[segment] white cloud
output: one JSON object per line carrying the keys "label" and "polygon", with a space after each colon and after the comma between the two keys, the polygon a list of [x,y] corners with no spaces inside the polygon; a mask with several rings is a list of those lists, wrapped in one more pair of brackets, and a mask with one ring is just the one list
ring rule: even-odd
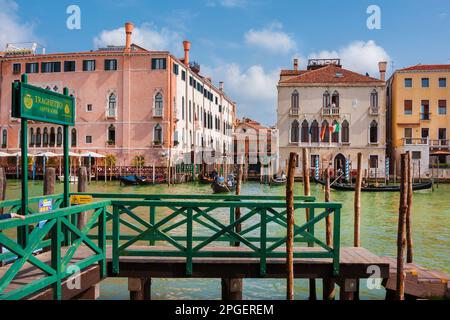
{"label": "white cloud", "polygon": [[249,45],[255,46],[269,51],[274,53],[281,54],[286,54],[296,49],[296,44],[292,37],[286,33],[282,31],[283,27],[280,23],[274,23],[269,26],[265,28],[260,30],[256,30],[252,29],[245,33],[245,42]]}
{"label": "white cloud", "polygon": [[340,58],[344,68],[360,73],[364,74],[367,72],[372,76],[377,76],[379,71],[378,66],[378,62],[383,61],[391,61],[390,57],[384,48],[376,44],[372,39],[366,42],[362,41],[356,41],[351,43],[347,46],[342,48],[337,51],[322,51],[318,53],[314,53],[309,56],[310,59]]}
{"label": "white cloud", "polygon": [[[144,23],[139,27],[135,27],[132,37],[132,42],[149,50],[169,50],[174,51],[179,54],[182,50],[182,38],[180,34],[166,28],[158,28],[152,24],[148,23]],[[125,45],[125,31],[123,27],[111,30],[104,30],[94,38],[94,46],[97,48],[110,45],[121,46]]]}
{"label": "white cloud", "polygon": [[32,24],[25,24],[21,23],[19,18],[17,14],[19,7],[15,1],[11,0],[0,0],[0,8],[2,8],[0,12],[0,52],[4,49],[7,43],[14,43],[29,42],[37,40],[36,39],[33,33],[34,29]]}
{"label": "white cloud", "polygon": [[275,124],[277,92],[276,86],[279,79],[279,69],[268,72],[260,65],[254,65],[243,71],[238,64],[233,63],[215,68],[204,68],[204,73],[213,76],[214,81],[224,81],[225,85],[225,92],[238,104],[238,117],[246,116],[269,125]]}

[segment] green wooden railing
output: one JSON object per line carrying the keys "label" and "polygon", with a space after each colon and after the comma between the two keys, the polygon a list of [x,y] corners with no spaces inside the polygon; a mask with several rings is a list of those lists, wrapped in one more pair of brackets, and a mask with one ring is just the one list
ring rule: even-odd
{"label": "green wooden railing", "polygon": [[[106,207],[110,204],[109,200],[82,206],[60,209],[44,214],[31,214],[24,221],[15,219],[0,221],[0,244],[10,252],[0,255],[0,261],[13,258],[12,262],[2,269],[8,268],[0,280],[0,300],[17,300],[31,295],[45,288],[52,286],[55,299],[61,299],[61,282],[72,275],[72,270],[77,268],[81,270],[92,265],[100,263],[102,277],[106,276]],[[19,274],[25,264],[31,265],[43,273],[42,277],[32,282],[11,290],[11,283]],[[7,235],[7,231],[35,225],[42,221],[46,221],[42,227],[36,227],[29,233],[28,242],[25,246]],[[92,250],[92,255],[80,261],[73,262],[72,259],[81,245],[85,245]],[[50,265],[35,255],[36,251],[50,246],[51,256]],[[82,212],[87,212],[89,218],[86,225],[81,231],[77,226],[77,217]],[[95,224],[97,228],[96,243],[88,237]]]}
{"label": "green wooden railing", "polygon": [[[226,201],[212,201],[126,200],[112,200],[113,212],[107,219],[112,219],[112,232],[107,235],[107,239],[112,239],[112,253],[113,273],[119,274],[119,260],[121,256],[178,257],[186,259],[186,276],[193,275],[193,258],[255,258],[259,260],[261,277],[265,277],[267,258],[286,258],[286,251],[283,247],[286,243],[286,204],[282,201],[263,201],[247,200],[235,201],[227,199]],[[294,258],[331,258],[333,262],[333,274],[339,274],[340,228],[340,217],[341,203],[318,203],[297,201],[294,206],[298,216],[308,208],[310,212],[310,220],[303,223],[296,223],[294,227],[294,242],[305,243],[307,247],[316,246],[323,250],[317,251],[300,250],[294,253]],[[330,215],[334,216],[333,246],[329,248],[315,233],[315,226]],[[214,247],[235,246],[238,244],[246,250],[214,250]],[[241,218],[235,219],[235,208],[241,208]],[[149,212],[148,217],[143,218],[143,212]],[[162,210],[164,214],[155,214]]]}
{"label": "green wooden railing", "polygon": [[[56,300],[61,298],[61,281],[70,276],[67,267],[81,245],[91,248],[92,256],[75,263],[81,269],[100,262],[103,278],[106,274],[106,249],[108,244],[112,255],[112,273],[119,274],[119,258],[126,256],[155,257],[178,257],[186,260],[186,277],[193,275],[194,258],[225,258],[229,259],[252,258],[259,262],[261,278],[266,275],[267,259],[285,258],[286,229],[287,225],[285,197],[276,196],[189,195],[97,194],[91,194],[95,201],[91,204],[55,210],[45,214],[32,213],[24,220],[9,220],[0,222],[0,244],[10,252],[0,255],[0,261],[10,260],[5,274],[0,280],[0,299],[19,299],[30,295],[46,287],[53,286]],[[340,228],[341,203],[316,203],[314,197],[295,197],[295,214],[294,239],[297,248],[305,248],[294,253],[294,258],[332,258],[334,276],[339,274]],[[27,262],[44,272],[46,276],[11,292],[8,287]],[[325,232],[317,233],[318,227],[329,216],[334,216],[333,243],[331,247],[325,244]],[[10,231],[26,228],[47,219],[42,228],[33,228],[28,237],[29,241],[25,245],[14,239]],[[0,207],[7,212],[19,212],[21,200],[0,202]],[[50,265],[43,263],[34,253],[41,248],[49,248],[52,252]],[[62,203],[62,195],[32,198],[29,203],[38,203],[40,198],[54,199],[54,209]],[[80,212],[88,212],[88,222],[81,231],[77,226],[77,220]],[[235,208],[241,208],[241,216],[236,219]],[[310,213],[310,219],[306,222],[305,215],[306,208]],[[241,246],[239,250],[227,250],[223,248]],[[319,250],[307,250],[316,246]]]}

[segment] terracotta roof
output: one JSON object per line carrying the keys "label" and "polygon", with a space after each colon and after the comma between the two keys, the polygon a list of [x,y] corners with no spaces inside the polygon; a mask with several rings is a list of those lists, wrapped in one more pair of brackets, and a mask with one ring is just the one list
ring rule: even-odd
{"label": "terracotta roof", "polygon": [[324,67],[301,74],[300,76],[282,81],[280,81],[280,84],[298,83],[304,83],[308,84],[317,83],[372,83],[376,82],[379,83],[384,83],[381,80],[367,76],[363,75],[357,73],[340,67],[335,65],[329,65]]}
{"label": "terracotta roof", "polygon": [[281,70],[281,76],[291,76],[300,75],[309,71],[305,70]]}
{"label": "terracotta roof", "polygon": [[236,126],[245,125],[249,126],[257,130],[261,129],[265,129],[270,130],[271,128],[262,125],[258,122],[247,118],[245,118],[242,120],[237,119]]}
{"label": "terracotta roof", "polygon": [[406,68],[398,70],[401,71],[424,71],[443,70],[450,70],[450,64],[432,65],[424,65],[418,64],[420,65],[413,66]]}

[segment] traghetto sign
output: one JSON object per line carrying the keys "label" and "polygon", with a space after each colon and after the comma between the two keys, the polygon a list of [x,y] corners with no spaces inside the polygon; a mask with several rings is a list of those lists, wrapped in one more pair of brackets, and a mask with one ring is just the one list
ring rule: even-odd
{"label": "traghetto sign", "polygon": [[75,121],[74,110],[75,112],[75,102],[73,97],[61,94],[30,85],[22,82],[17,82],[12,85],[13,90],[12,101],[12,116],[18,118],[56,124],[73,126]]}

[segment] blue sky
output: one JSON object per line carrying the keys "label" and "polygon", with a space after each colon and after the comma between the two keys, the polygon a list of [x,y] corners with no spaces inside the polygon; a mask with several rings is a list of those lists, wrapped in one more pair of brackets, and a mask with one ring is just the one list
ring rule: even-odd
{"label": "blue sky", "polygon": [[[119,44],[123,41],[121,28],[126,21],[132,21],[137,27],[135,40],[149,49],[167,49],[181,56],[182,50],[181,40],[188,39],[192,42],[192,59],[200,63],[204,74],[212,76],[215,82],[224,80],[227,93],[239,104],[239,116],[249,116],[268,125],[276,122],[276,84],[280,69],[290,67],[294,57],[300,58],[303,65],[309,57],[339,57],[343,59],[344,67],[377,76],[377,62],[381,59],[387,60],[397,68],[423,63],[450,63],[450,0],[389,0],[344,0],[287,1],[255,0],[229,0],[157,1],[133,0],[117,2],[108,0],[56,1],[0,0],[0,47],[4,46],[6,42],[38,41],[50,52],[81,51],[108,44]],[[66,29],[67,7],[74,4],[81,8],[81,30]],[[369,5],[378,5],[381,10],[381,30],[369,30],[365,23],[369,16],[366,12]]]}

